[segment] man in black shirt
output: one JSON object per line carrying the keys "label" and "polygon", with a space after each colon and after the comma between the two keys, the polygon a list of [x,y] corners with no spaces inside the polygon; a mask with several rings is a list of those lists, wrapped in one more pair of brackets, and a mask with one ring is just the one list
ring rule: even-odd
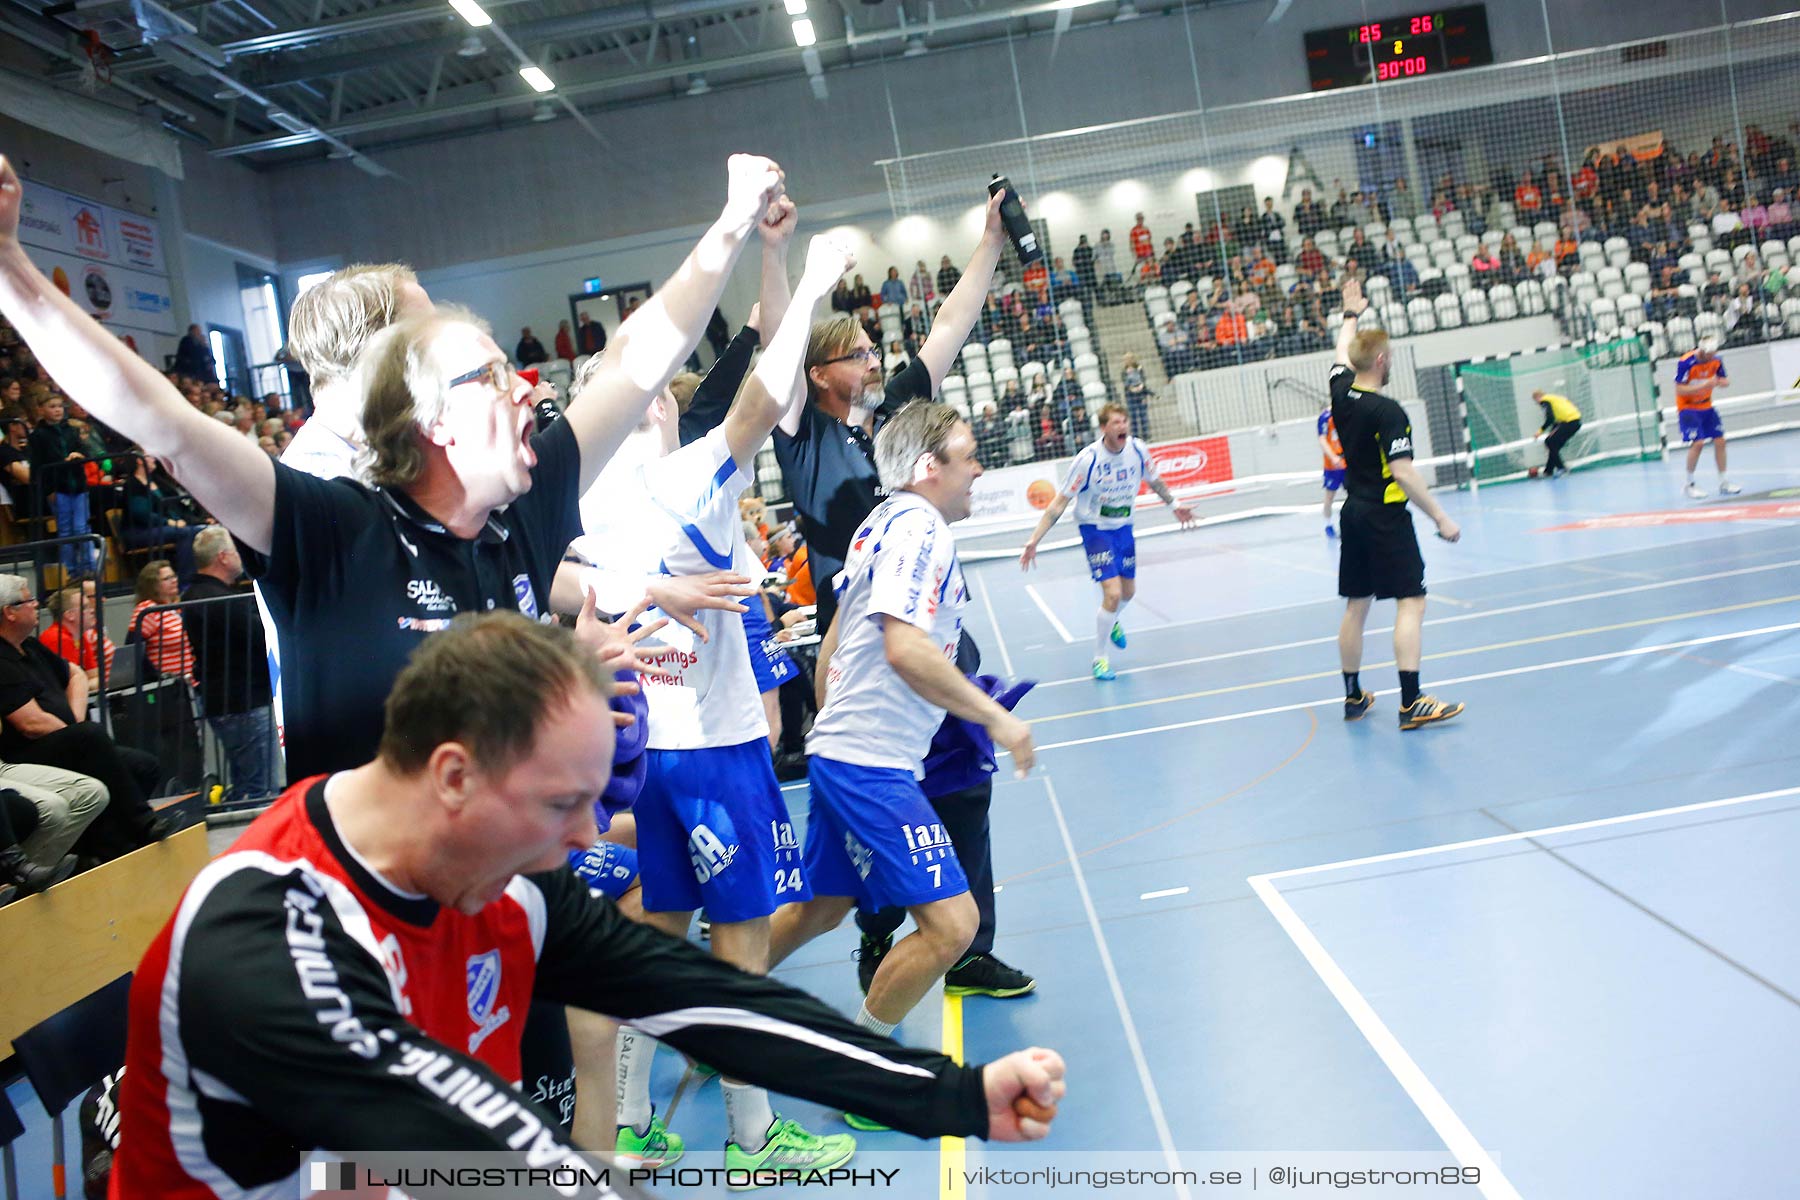
{"label": "man in black shirt", "polygon": [[1330,378],[1333,421],[1344,449],[1346,499],[1343,505],[1339,592],[1347,601],[1339,633],[1339,648],[1346,690],[1345,720],[1360,720],[1374,702],[1373,694],[1362,689],[1359,678],[1364,629],[1373,598],[1395,598],[1394,644],[1401,685],[1400,729],[1406,730],[1457,716],[1465,706],[1420,694],[1421,631],[1426,595],[1422,559],[1406,502],[1413,500],[1435,521],[1439,537],[1453,543],[1461,536],[1458,526],[1445,514],[1414,465],[1411,423],[1399,403],[1379,391],[1389,381],[1390,355],[1387,335],[1379,330],[1358,331],[1357,319],[1367,306],[1358,283],[1352,278],[1343,288],[1344,321]]}
{"label": "man in black shirt", "polygon": [[197,573],[183,600],[218,602],[182,608],[184,628],[194,653],[205,717],[229,758],[231,775],[228,799],[234,802],[271,796],[275,747],[266,646],[251,591],[240,583],[245,567],[229,532],[219,526],[208,526],[193,539]]}
{"label": "man in black shirt", "polygon": [[55,289],[27,258],[17,239],[21,187],[9,164],[0,162],[0,309],[95,416],[158,455],[236,538],[275,621],[290,779],[356,765],[372,756],[383,724],[379,700],[423,635],[444,627],[457,612],[513,609],[534,617],[547,613],[552,577],[580,523],[577,500],[697,343],[751,231],[783,188],[780,168],[768,159],[738,154],[729,161],[728,203],[683,265],[618,333],[601,364],[549,432],[534,440],[530,387],[471,313],[443,313],[411,318],[382,332],[363,357],[364,430],[374,459],[372,487],[346,479],[320,480],[273,462],[252,444],[190,406],[173,387]]}
{"label": "man in black shirt", "polygon": [[520,367],[530,367],[548,360],[549,356],[541,341],[533,335],[529,326],[521,329],[521,336],[515,349],[515,360]]}
{"label": "man in black shirt", "polygon": [[26,581],[17,575],[0,575],[0,760],[63,768],[101,781],[111,798],[75,844],[78,853],[111,859],[168,835],[176,826],[154,815],[145,802],[161,773],[154,756],[116,744],[99,726],[87,720],[88,676],[42,645],[35,635],[38,607]]}
{"label": "man in black shirt", "polygon": [[809,401],[785,415],[774,436],[776,455],[807,541],[818,600],[817,629],[823,635],[837,609],[833,580],[843,566],[854,532],[882,496],[872,453],[876,425],[911,400],[935,396],[980,315],[1007,235],[999,217],[999,196],[989,199],[983,235],[954,289],[943,302],[929,335],[909,364],[883,383],[881,349],[854,318],[839,316],[814,323],[805,359]]}

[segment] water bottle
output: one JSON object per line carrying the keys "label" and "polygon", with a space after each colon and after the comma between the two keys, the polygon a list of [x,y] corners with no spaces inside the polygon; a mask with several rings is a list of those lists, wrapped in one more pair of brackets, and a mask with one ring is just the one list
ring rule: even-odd
{"label": "water bottle", "polygon": [[988,186],[991,195],[1004,193],[1000,210],[1002,220],[1021,265],[1027,266],[1042,261],[1044,254],[1016,192],[1005,177],[996,173]]}

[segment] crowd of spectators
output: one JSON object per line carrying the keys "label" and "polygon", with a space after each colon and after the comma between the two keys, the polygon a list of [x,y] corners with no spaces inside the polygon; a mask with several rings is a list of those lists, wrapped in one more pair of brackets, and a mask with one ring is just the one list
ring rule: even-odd
{"label": "crowd of spectators", "polygon": [[[189,689],[192,717],[208,721],[232,765],[220,778],[235,799],[271,794],[274,746],[261,632],[246,588],[236,587],[231,540],[159,464],[69,399],[7,323],[0,319],[0,499],[6,542],[16,547],[4,568],[0,615],[0,657],[0,801],[10,811],[0,825],[0,900],[43,887],[171,831],[147,806],[171,779],[170,745],[147,731],[107,728],[96,718],[110,680],[133,687],[147,677],[176,679]],[[259,400],[225,393],[198,327],[191,327],[169,363],[168,377],[193,407],[228,425],[273,458],[285,448],[301,422],[274,393]],[[125,672],[102,617],[102,580],[109,559],[128,571],[137,567],[137,606],[125,628],[134,664],[141,649],[142,671]],[[200,619],[172,608],[182,600],[221,595],[242,597]],[[99,534],[106,549],[82,541],[29,549],[27,544]],[[202,783],[197,725],[191,726],[193,780]],[[30,785],[21,787],[8,773],[30,770]]]}

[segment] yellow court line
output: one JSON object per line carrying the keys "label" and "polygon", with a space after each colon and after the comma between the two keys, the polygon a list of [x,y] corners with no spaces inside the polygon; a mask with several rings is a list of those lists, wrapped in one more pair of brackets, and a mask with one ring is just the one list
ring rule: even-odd
{"label": "yellow court line", "polygon": [[[964,1139],[957,1137],[943,1137],[940,1141],[941,1200],[965,1200],[964,1173],[966,1144]],[[962,997],[946,992],[943,997],[942,1028],[942,1053],[960,1064],[963,1058]]]}
{"label": "yellow court line", "polygon": [[[1691,618],[1716,615],[1800,601],[1800,593],[1726,606],[1650,617],[1612,624],[1555,633],[1426,655],[1424,661],[1432,663],[1452,658],[1597,634]],[[1059,720],[1078,718],[1301,682],[1340,678],[1339,671],[1310,673],[1228,686],[1071,712],[1030,717],[1030,724],[1036,726]],[[1390,661],[1363,664],[1363,670],[1381,669],[1395,665]]]}

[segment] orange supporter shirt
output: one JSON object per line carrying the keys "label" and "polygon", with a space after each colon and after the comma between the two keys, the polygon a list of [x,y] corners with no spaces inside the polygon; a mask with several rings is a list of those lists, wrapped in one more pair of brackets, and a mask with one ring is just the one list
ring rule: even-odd
{"label": "orange supporter shirt", "polygon": [[1140,259],[1153,257],[1154,253],[1153,235],[1144,225],[1137,225],[1130,230],[1130,242],[1134,256]]}
{"label": "orange supporter shirt", "polygon": [[787,564],[789,581],[786,593],[789,602],[796,605],[811,605],[817,602],[815,586],[811,574],[808,548],[803,546],[797,549]]}
{"label": "orange supporter shirt", "polygon": [[1221,316],[1215,325],[1215,339],[1220,346],[1229,345],[1248,340],[1248,324],[1242,313],[1233,311]]}
{"label": "orange supporter shirt", "polygon": [[[82,635],[79,649],[75,644],[75,639],[59,621],[39,635],[40,642],[48,649],[84,670],[96,670],[98,664],[95,631],[90,629]],[[101,638],[108,673],[111,673],[116,648],[109,638]]]}

